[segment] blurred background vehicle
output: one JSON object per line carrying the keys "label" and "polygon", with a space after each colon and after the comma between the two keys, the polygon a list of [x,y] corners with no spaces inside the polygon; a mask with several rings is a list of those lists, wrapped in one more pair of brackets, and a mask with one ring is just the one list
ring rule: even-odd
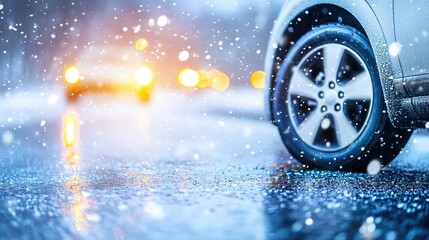
{"label": "blurred background vehicle", "polygon": [[[266,48],[266,40],[269,36],[272,24],[283,1],[247,1],[234,2],[222,0],[213,0],[201,2],[179,1],[181,2],[167,1],[163,2],[127,0],[122,1],[106,0],[82,1],[84,0],[69,1],[41,0],[36,2],[31,1],[24,4],[20,2],[8,1],[1,11],[0,20],[0,64],[3,68],[3,76],[0,80],[2,87],[0,91],[4,92],[15,89],[26,90],[37,86],[42,89],[55,84],[64,86],[64,75],[67,68],[76,64],[80,56],[91,47],[110,46],[105,50],[111,52],[111,45],[131,46],[140,38],[146,39],[148,43],[147,48],[141,52],[147,65],[152,68],[155,77],[154,88],[182,88],[177,80],[179,73],[186,68],[207,71],[216,69],[226,74],[231,80],[230,87],[249,87],[249,76],[255,71],[263,69],[263,59]],[[82,69],[78,69],[83,74]]]}
{"label": "blurred background vehicle", "polygon": [[75,100],[82,94],[88,92],[110,92],[127,91],[137,95],[140,100],[145,101],[149,101],[154,85],[154,76],[152,68],[145,61],[144,53],[137,51],[145,46],[139,46],[148,44],[143,40],[140,39],[136,41],[135,46],[128,43],[125,45],[121,44],[95,45],[85,46],[75,59],[75,61],[70,63],[66,69],[64,76],[66,84],[66,93],[69,100]]}

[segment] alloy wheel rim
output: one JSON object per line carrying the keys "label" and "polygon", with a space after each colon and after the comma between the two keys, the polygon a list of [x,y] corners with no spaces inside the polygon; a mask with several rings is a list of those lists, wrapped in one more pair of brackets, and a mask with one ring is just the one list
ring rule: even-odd
{"label": "alloy wheel rim", "polygon": [[302,58],[298,65],[292,69],[292,75],[289,83],[287,100],[288,110],[292,125],[301,140],[309,146],[320,151],[333,152],[344,149],[351,145],[362,133],[369,120],[373,106],[374,92],[370,73],[362,58],[354,51],[346,46],[335,43],[328,43],[313,49]]}

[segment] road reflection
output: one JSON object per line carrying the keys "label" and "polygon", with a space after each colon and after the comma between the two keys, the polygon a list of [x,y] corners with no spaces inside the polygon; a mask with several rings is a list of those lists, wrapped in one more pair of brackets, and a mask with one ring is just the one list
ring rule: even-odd
{"label": "road reflection", "polygon": [[81,231],[87,229],[89,220],[91,216],[87,210],[93,203],[89,198],[89,194],[83,191],[83,187],[87,184],[85,178],[81,176],[81,156],[79,122],[78,114],[73,109],[69,109],[64,115],[63,120],[63,130],[61,139],[63,140],[62,163],[66,180],[63,187],[71,193],[72,201],[63,205],[63,212],[67,215],[71,217],[77,231]]}
{"label": "road reflection", "polygon": [[283,165],[275,167],[271,179],[271,184],[267,187],[264,202],[264,210],[267,223],[267,236],[274,239],[285,238],[301,239],[310,238],[316,234],[321,239],[375,239],[385,236],[389,239],[418,238],[426,235],[427,215],[429,210],[427,194],[427,186],[428,172],[398,172],[386,170],[376,176],[365,174],[324,171],[310,170],[291,165]]}

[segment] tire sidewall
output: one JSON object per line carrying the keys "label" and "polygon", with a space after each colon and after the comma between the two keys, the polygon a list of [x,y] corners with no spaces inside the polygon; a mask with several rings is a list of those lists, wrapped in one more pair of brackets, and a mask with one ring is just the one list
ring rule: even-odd
{"label": "tire sidewall", "polygon": [[[274,101],[274,111],[275,121],[278,127],[282,139],[290,153],[296,158],[305,164],[318,166],[325,168],[336,168],[362,160],[362,156],[369,155],[371,150],[378,140],[380,129],[383,129],[386,118],[384,111],[384,100],[375,58],[371,47],[367,39],[361,34],[352,28],[340,25],[325,25],[315,29],[301,37],[290,50],[282,64],[275,80]],[[353,50],[365,63],[371,77],[373,89],[373,98],[371,111],[368,116],[370,116],[360,135],[354,142],[345,148],[337,151],[331,152],[323,151],[313,148],[305,143],[298,135],[291,122],[288,109],[288,90],[294,66],[297,66],[300,62],[311,50],[328,43],[332,43],[341,44]]]}

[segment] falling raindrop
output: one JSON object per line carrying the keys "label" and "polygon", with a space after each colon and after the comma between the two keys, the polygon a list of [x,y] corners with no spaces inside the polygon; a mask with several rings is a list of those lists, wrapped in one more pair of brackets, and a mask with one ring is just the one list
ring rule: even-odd
{"label": "falling raindrop", "polygon": [[162,15],[157,19],[157,24],[159,27],[163,27],[167,25],[169,20],[167,17],[168,16]]}
{"label": "falling raindrop", "polygon": [[368,165],[367,168],[367,172],[371,175],[376,175],[381,171],[382,165],[380,161],[376,160],[372,160]]}
{"label": "falling raindrop", "polygon": [[325,120],[324,118],[321,124],[322,129],[326,130],[327,129],[331,126],[331,120],[329,118],[325,118]]}
{"label": "falling raindrop", "polygon": [[305,220],[305,224],[308,226],[312,225],[313,223],[313,219],[312,218],[308,218]]}
{"label": "falling raindrop", "polygon": [[4,133],[3,132],[2,139],[3,144],[8,145],[9,145],[13,142],[14,138],[14,135],[10,132],[8,131]]}
{"label": "falling raindrop", "polygon": [[181,53],[180,51],[178,58],[180,59],[178,60],[183,62],[188,60],[190,56],[189,52],[187,51],[183,51]]}
{"label": "falling raindrop", "polygon": [[389,47],[389,52],[392,57],[394,57],[398,56],[402,49],[402,45],[401,44],[397,42],[393,42]]}

